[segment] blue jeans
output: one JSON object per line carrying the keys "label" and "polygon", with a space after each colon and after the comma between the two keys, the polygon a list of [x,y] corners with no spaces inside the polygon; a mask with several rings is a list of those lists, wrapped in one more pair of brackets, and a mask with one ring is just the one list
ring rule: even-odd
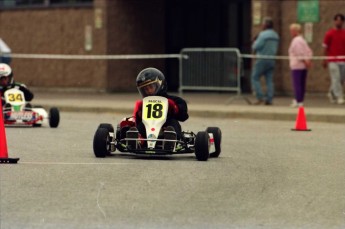
{"label": "blue jeans", "polygon": [[11,57],[9,56],[0,56],[0,63],[4,63],[10,65],[11,61]]}
{"label": "blue jeans", "polygon": [[[274,90],[273,77],[273,73],[275,65],[275,61],[273,60],[264,60],[260,59],[255,62],[254,68],[251,75],[252,86],[255,93],[257,99],[260,100],[264,100],[264,96],[265,98],[267,102],[271,103],[273,99]],[[263,94],[261,86],[260,79],[263,75],[265,78],[266,86],[267,90],[266,95]]]}

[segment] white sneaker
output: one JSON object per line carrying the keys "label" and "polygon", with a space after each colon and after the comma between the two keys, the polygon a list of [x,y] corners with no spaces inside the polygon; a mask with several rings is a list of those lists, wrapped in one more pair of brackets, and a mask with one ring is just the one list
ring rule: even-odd
{"label": "white sneaker", "polygon": [[327,98],[328,97],[330,102],[332,103],[336,103],[336,99],[333,94],[334,93],[330,92],[327,94]]}
{"label": "white sneaker", "polygon": [[338,100],[337,98],[337,104],[344,104],[344,102],[345,102],[343,98],[339,98]]}
{"label": "white sneaker", "polygon": [[296,100],[295,99],[291,101],[293,102],[290,104],[290,107],[294,107],[292,108],[298,107],[298,104]]}
{"label": "white sneaker", "polygon": [[303,107],[305,105],[302,103],[297,103],[298,108],[299,107]]}

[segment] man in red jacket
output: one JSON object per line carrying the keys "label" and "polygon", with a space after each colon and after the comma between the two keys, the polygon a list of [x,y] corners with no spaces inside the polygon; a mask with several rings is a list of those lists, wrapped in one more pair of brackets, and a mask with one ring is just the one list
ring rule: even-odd
{"label": "man in red jacket", "polygon": [[334,17],[334,28],[330,29],[326,34],[324,38],[323,44],[324,50],[324,54],[329,57],[328,59],[323,61],[323,67],[326,68],[328,67],[331,78],[331,84],[330,89],[328,95],[332,103],[342,104],[344,103],[343,90],[343,84],[345,80],[345,58],[333,58],[339,56],[345,56],[345,30],[342,28],[344,23],[345,18],[343,14],[336,14]]}

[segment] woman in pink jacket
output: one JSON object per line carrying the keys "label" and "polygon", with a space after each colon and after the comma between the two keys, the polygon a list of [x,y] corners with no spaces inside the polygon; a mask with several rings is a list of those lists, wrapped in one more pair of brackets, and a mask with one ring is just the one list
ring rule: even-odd
{"label": "woman in pink jacket", "polygon": [[289,52],[290,66],[295,97],[295,98],[292,102],[291,106],[296,107],[303,106],[304,97],[306,88],[306,82],[308,69],[311,67],[311,63],[312,51],[305,40],[301,35],[301,25],[297,24],[290,24],[290,33],[293,39],[292,40],[288,52]]}

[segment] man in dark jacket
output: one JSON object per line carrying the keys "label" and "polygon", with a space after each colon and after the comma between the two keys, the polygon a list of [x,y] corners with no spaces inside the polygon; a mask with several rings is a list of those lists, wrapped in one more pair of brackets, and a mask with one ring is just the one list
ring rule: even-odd
{"label": "man in dark jacket", "polygon": [[[139,92],[143,97],[152,96],[160,96],[164,97],[168,99],[169,107],[168,115],[166,122],[163,126],[164,134],[164,139],[175,140],[181,138],[181,134],[182,130],[179,121],[183,122],[189,118],[187,105],[186,101],[181,98],[177,96],[167,95],[167,84],[164,76],[162,72],[155,68],[146,68],[139,73],[136,80],[136,84]],[[127,137],[131,138],[135,138],[139,137],[134,132],[137,131],[140,133],[141,137],[146,138],[146,130],[141,118],[142,112],[142,102],[141,100],[136,103],[133,115],[136,125],[136,129],[131,127],[131,130],[127,132]],[[171,149],[175,143],[171,142],[166,142],[164,145],[164,149]]]}

